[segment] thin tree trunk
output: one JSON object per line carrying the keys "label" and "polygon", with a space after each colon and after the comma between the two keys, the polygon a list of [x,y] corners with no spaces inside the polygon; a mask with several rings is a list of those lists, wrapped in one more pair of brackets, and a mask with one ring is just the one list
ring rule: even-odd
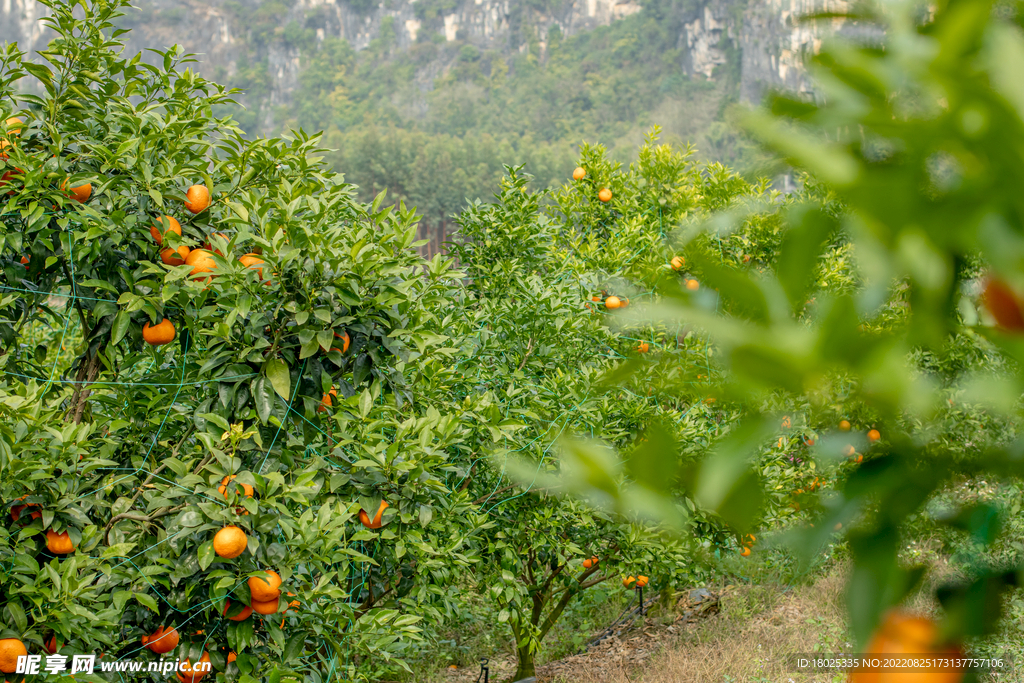
{"label": "thin tree trunk", "polygon": [[101,349],[98,349],[90,355],[87,350],[87,356],[83,358],[76,377],[76,385],[72,400],[65,417],[65,421],[73,421],[81,424],[88,398],[91,393],[88,384],[95,380],[101,366],[100,355]]}

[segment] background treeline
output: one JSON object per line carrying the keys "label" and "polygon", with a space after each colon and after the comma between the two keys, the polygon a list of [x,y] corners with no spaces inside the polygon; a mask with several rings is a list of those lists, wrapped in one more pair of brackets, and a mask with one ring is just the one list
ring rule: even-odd
{"label": "background treeline", "polygon": [[[256,131],[269,114],[279,129],[325,130],[332,165],[358,187],[364,202],[386,188],[389,200],[415,206],[423,218],[423,234],[432,238],[435,250],[468,198],[488,201],[505,164],[525,164],[536,188],[553,186],[567,178],[581,141],[604,143],[613,159],[631,161],[644,132],[654,123],[663,127],[665,142],[695,144],[698,158],[721,161],[748,173],[757,168],[760,159],[752,146],[726,123],[737,96],[739,54],[720,66],[711,81],[687,76],[681,66],[684,11],[670,0],[647,3],[641,12],[605,27],[564,38],[556,27],[544,37],[525,33],[520,51],[483,50],[461,39],[447,43],[431,22],[441,16],[436,2],[424,0],[416,5],[425,23],[414,46],[398,49],[393,25],[387,22],[366,50],[355,51],[346,40],[330,37],[319,43],[315,38],[315,10],[306,26],[294,21],[283,26],[283,40],[301,50],[303,65],[293,105],[268,113],[261,95],[270,91],[266,62],[242,62],[231,84],[246,89],[247,110],[237,113],[244,129]],[[275,3],[263,3],[253,21],[269,30],[252,32],[252,41],[273,33]]]}

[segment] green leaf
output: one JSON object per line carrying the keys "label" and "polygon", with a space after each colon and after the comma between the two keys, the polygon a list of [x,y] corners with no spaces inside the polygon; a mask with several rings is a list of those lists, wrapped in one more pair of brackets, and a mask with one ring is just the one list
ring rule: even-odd
{"label": "green leaf", "polygon": [[212,541],[206,541],[199,546],[198,553],[198,559],[200,567],[204,571],[208,568],[215,558],[215,554]]}
{"label": "green leaf", "polygon": [[111,342],[116,345],[123,339],[129,327],[131,320],[130,316],[127,311],[121,310],[116,315],[111,330]]}
{"label": "green leaf", "polygon": [[267,424],[272,410],[274,399],[274,394],[273,389],[268,383],[265,377],[261,375],[253,380],[251,387],[252,395],[258,416],[262,424]]}
{"label": "green leaf", "polygon": [[154,598],[146,593],[138,592],[134,592],[133,596],[140,604],[154,612],[158,612],[159,610],[158,604]]}
{"label": "green leaf", "polygon": [[264,365],[264,371],[267,378],[271,383],[275,391],[288,402],[291,398],[290,393],[290,378],[289,367],[283,360],[277,359],[269,359]]}

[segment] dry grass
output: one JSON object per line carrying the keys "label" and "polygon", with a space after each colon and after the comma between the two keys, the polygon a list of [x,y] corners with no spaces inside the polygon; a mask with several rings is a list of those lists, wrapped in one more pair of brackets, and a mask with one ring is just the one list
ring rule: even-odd
{"label": "dry grass", "polygon": [[751,683],[816,683],[834,680],[827,674],[796,674],[790,664],[793,655],[816,651],[833,652],[841,648],[846,641],[844,590],[844,571],[838,569],[825,575],[812,585],[785,590],[777,586],[756,586],[740,588],[722,595],[720,614],[693,625],[677,639],[641,665],[627,658],[597,670],[585,662],[569,676],[561,677],[567,683]]}

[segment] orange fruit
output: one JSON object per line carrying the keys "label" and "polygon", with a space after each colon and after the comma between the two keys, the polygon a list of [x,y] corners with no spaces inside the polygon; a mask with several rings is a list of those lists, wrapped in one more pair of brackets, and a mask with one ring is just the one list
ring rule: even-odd
{"label": "orange fruit", "polygon": [[67,531],[58,534],[52,530],[47,530],[46,536],[47,540],[47,549],[54,554],[67,554],[73,552],[74,548],[70,539]]}
{"label": "orange fruit", "polygon": [[649,344],[646,342],[640,342],[636,348],[639,353],[647,353],[649,350]]}
{"label": "orange fruit", "polygon": [[649,582],[649,577],[642,575],[638,575],[636,585],[641,588],[646,586]]}
{"label": "orange fruit", "polygon": [[253,611],[262,615],[268,615],[275,614],[279,608],[279,596],[267,601],[259,601],[253,600],[251,604]]}
{"label": "orange fruit", "polygon": [[873,429],[867,433],[867,437],[870,442],[875,442],[881,438],[879,430]]}
{"label": "orange fruit", "polygon": [[606,299],[605,303],[606,309],[612,310],[620,308],[622,304],[620,299],[616,296],[611,296]]}
{"label": "orange fruit", "polygon": [[840,431],[850,431],[851,427],[851,423],[846,420],[840,420],[839,427]]}
{"label": "orange fruit", "polygon": [[781,422],[781,426],[783,429],[787,429],[791,427],[792,423],[791,422],[791,418],[788,416],[784,416]]}
{"label": "orange fruit", "polygon": [[862,463],[863,461],[863,457],[861,454],[857,454],[854,458],[853,461],[858,464]]}
{"label": "orange fruit", "polygon": [[848,445],[845,447],[843,452],[845,456],[850,457],[854,455],[856,451],[853,445]]}
{"label": "orange fruit", "polygon": [[208,653],[204,652],[198,661],[195,672],[192,670],[192,666],[188,659],[181,662],[180,672],[176,674],[182,683],[195,683],[202,679],[206,674],[213,670],[211,669],[207,670],[203,667],[197,665],[201,663],[205,664],[210,662],[210,658]]}
{"label": "orange fruit", "polygon": [[20,262],[23,266],[24,264],[27,270],[29,266],[29,264],[30,258],[26,255],[21,257]]}
{"label": "orange fruit", "polygon": [[[938,628],[934,621],[928,617],[911,615],[895,609],[887,615],[867,645],[865,656],[882,658],[903,656],[918,657],[956,657],[961,655],[959,648],[949,646],[943,647],[938,644]],[[872,671],[852,671],[848,683],[959,683],[963,678],[963,671],[953,670],[927,672],[909,670],[896,673],[888,673]]]}
{"label": "orange fruit", "polygon": [[676,256],[671,259],[670,265],[673,270],[679,270],[684,266],[685,261],[681,256]]}
{"label": "orange fruit", "polygon": [[[21,505],[14,505],[11,509],[11,516],[14,521],[19,521],[21,514],[21,512],[27,508],[40,507],[36,504],[32,503]],[[41,513],[37,511],[33,511],[31,514],[31,519],[37,519],[41,517]],[[19,501],[24,500],[27,496],[27,494],[17,499]]]}
{"label": "orange fruit", "polygon": [[579,180],[583,179],[586,175],[586,170],[581,167],[576,167],[573,172],[572,176],[574,180]]}
{"label": "orange fruit", "polygon": [[750,547],[748,547],[744,546],[739,554],[743,557],[747,557],[751,555],[751,551]]}
{"label": "orange fruit", "polygon": [[[287,614],[288,611],[291,611],[288,608],[299,607],[301,604],[299,600],[291,600],[288,604],[287,608],[284,611],[283,614]],[[285,618],[286,617],[282,617],[280,628],[284,628]],[[289,597],[295,597],[295,593],[288,592],[287,595]]]}
{"label": "orange fruit", "polygon": [[601,297],[597,295],[595,295],[591,297],[591,301],[595,302],[599,302],[601,301]]}
{"label": "orange fruit", "polygon": [[836,523],[833,528],[835,532],[836,531],[839,531],[842,527],[842,523]]}
{"label": "orange fruit", "polygon": [[185,208],[193,214],[198,214],[207,208],[210,203],[210,194],[208,189],[203,185],[194,185],[189,187],[186,193]]}
{"label": "orange fruit", "polygon": [[250,577],[247,582],[253,602],[266,602],[278,598],[280,594],[281,577],[274,571],[270,570],[266,570],[263,575],[259,575]]}
{"label": "orange fruit", "polygon": [[195,249],[190,252],[185,260],[186,264],[192,266],[191,275],[196,275],[213,272],[217,266],[212,254],[208,249]]}
{"label": "orange fruit", "polygon": [[1021,308],[1020,302],[1015,293],[1006,283],[996,278],[991,277],[987,280],[980,300],[996,320],[997,325],[1001,328],[1013,331],[1024,330],[1024,313]]}
{"label": "orange fruit", "polygon": [[242,610],[237,615],[228,617],[227,614],[231,604],[229,599],[225,599],[225,606],[222,615],[233,621],[241,621],[247,618],[252,614],[253,610],[250,606],[244,606]]}
{"label": "orange fruit", "polygon": [[162,216],[157,220],[155,225],[151,226],[150,232],[157,245],[162,245],[165,235],[169,232],[173,232],[180,236],[182,235],[182,230],[178,221],[170,216]]}
{"label": "orange fruit", "polygon": [[337,390],[333,388],[328,392],[323,394],[321,405],[317,408],[318,412],[324,412],[328,408],[333,405],[332,397],[337,397]]}
{"label": "orange fruit", "polygon": [[583,567],[587,569],[592,568],[590,567],[594,564],[593,563],[591,559],[584,559],[582,563]]}
{"label": "orange fruit", "polygon": [[[227,499],[227,487],[228,483],[236,478],[236,475],[228,475],[230,476],[225,476],[218,488],[218,492]],[[246,484],[240,484],[243,488],[244,496],[249,497],[253,497],[254,493],[254,489],[252,485]],[[232,487],[233,491],[237,492],[237,485]]]}
{"label": "orange fruit", "polygon": [[177,647],[179,640],[179,635],[176,629],[172,628],[165,630],[165,626],[160,626],[151,636],[143,636],[141,640],[143,646],[158,654],[167,653]]}
{"label": "orange fruit", "polygon": [[632,586],[636,582],[636,578],[632,576],[628,576],[622,580],[623,586],[628,588]]}
{"label": "orange fruit", "polygon": [[350,345],[351,340],[349,335],[346,330],[340,335],[335,332],[333,337],[343,340],[343,346],[341,350],[342,354],[346,353]]}
{"label": "orange fruit", "polygon": [[239,262],[246,267],[257,271],[258,276],[262,281],[263,277],[263,270],[262,266],[265,262],[256,255],[251,252],[240,257]]}
{"label": "orange fruit", "polygon": [[699,282],[694,279],[689,279],[686,283],[686,288],[690,291],[695,291],[699,289]]}
{"label": "orange fruit", "polygon": [[237,657],[236,653],[234,651],[230,651],[227,656],[226,660],[229,664],[235,661],[236,661]]}
{"label": "orange fruit", "polygon": [[359,518],[363,525],[371,529],[379,529],[382,525],[382,515],[389,505],[386,501],[382,501],[372,521],[369,518],[365,510],[360,510],[359,514]]}
{"label": "orange fruit", "polygon": [[27,656],[28,652],[24,644],[19,639],[13,638],[0,639],[0,671],[7,673],[14,673],[17,668],[17,661],[19,656]]}
{"label": "orange fruit", "polygon": [[247,538],[245,532],[236,526],[232,525],[227,525],[217,532],[213,540],[213,546],[216,554],[221,557],[228,559],[232,559],[242,554],[247,546]]}
{"label": "orange fruit", "polygon": [[69,192],[70,196],[80,203],[87,201],[91,197],[92,187],[89,183],[67,189],[68,182],[65,178],[60,185],[60,189],[65,192]]}
{"label": "orange fruit", "polygon": [[45,644],[45,649],[51,654],[57,654],[58,650],[58,647],[55,633]]}
{"label": "orange fruit", "polygon": [[152,327],[147,321],[143,327],[142,334],[145,341],[153,346],[158,346],[170,343],[175,339],[175,328],[169,319],[164,318],[161,322]]}
{"label": "orange fruit", "polygon": [[189,247],[182,245],[175,249],[168,248],[160,250],[160,256],[163,263],[168,265],[175,266],[183,265],[191,251]]}
{"label": "orange fruit", "polygon": [[602,188],[598,194],[598,199],[602,202],[609,202],[612,198],[612,191],[607,188]]}
{"label": "orange fruit", "polygon": [[591,559],[593,565],[597,565],[599,563],[599,559],[597,556],[593,556]]}
{"label": "orange fruit", "polygon": [[756,541],[756,537],[752,534],[748,534],[743,537],[743,544],[748,546],[753,545]]}

